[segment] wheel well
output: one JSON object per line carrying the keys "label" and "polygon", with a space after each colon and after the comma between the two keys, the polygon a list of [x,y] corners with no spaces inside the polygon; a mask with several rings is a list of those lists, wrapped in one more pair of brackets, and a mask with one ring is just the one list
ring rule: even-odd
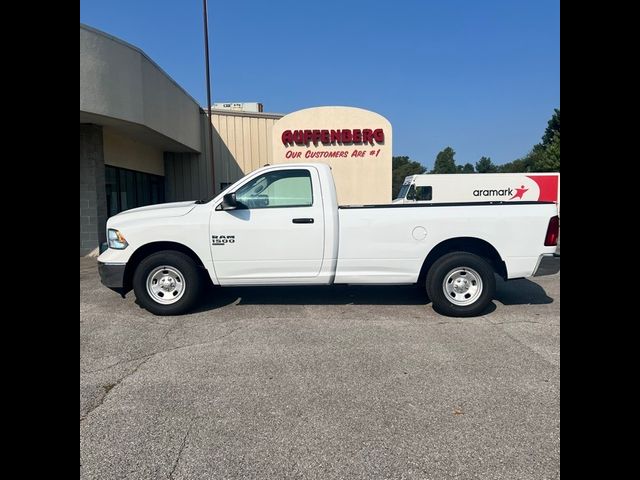
{"label": "wheel well", "polygon": [[489,243],[484,240],[472,237],[459,237],[457,238],[449,239],[442,242],[437,245],[430,251],[425,260],[421,269],[418,282],[423,283],[426,278],[426,274],[435,261],[446,254],[458,251],[472,253],[477,255],[488,261],[493,268],[495,272],[505,279],[507,278],[507,272],[506,265],[495,248]]}
{"label": "wheel well", "polygon": [[206,270],[203,263],[197,254],[187,246],[176,242],[163,241],[159,242],[154,242],[144,245],[136,250],[130,258],[126,265],[124,276],[124,289],[127,291],[131,290],[132,286],[132,281],[134,273],[139,263],[145,258],[154,253],[165,250],[171,250],[178,251],[187,255],[200,267]]}

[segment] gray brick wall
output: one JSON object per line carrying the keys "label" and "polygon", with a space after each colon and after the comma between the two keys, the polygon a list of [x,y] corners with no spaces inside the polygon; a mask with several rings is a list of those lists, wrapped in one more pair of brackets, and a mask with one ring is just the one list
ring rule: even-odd
{"label": "gray brick wall", "polygon": [[105,230],[106,226],[106,205],[105,176],[102,127],[97,125],[81,124],[80,129],[80,255],[84,256],[92,251],[106,240]]}

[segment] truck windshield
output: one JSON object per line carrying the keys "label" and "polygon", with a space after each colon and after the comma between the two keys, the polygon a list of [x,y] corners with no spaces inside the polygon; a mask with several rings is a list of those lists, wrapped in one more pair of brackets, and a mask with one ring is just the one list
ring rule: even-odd
{"label": "truck windshield", "polygon": [[397,199],[404,199],[411,185],[412,184],[403,184],[398,194]]}

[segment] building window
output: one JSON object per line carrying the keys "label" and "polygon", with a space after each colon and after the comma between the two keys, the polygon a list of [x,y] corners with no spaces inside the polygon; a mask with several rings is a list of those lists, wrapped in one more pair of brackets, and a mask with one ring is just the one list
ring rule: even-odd
{"label": "building window", "polygon": [[107,202],[107,215],[110,217],[122,211],[151,204],[162,203],[165,201],[164,192],[164,177],[157,175],[105,165],[105,183]]}

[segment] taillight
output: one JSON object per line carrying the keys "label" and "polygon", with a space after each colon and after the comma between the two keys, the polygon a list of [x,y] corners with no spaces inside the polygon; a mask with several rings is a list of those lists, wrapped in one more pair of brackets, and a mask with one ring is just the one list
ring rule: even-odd
{"label": "taillight", "polygon": [[550,219],[547,230],[544,245],[547,246],[557,246],[558,237],[559,233],[559,216],[555,216]]}

